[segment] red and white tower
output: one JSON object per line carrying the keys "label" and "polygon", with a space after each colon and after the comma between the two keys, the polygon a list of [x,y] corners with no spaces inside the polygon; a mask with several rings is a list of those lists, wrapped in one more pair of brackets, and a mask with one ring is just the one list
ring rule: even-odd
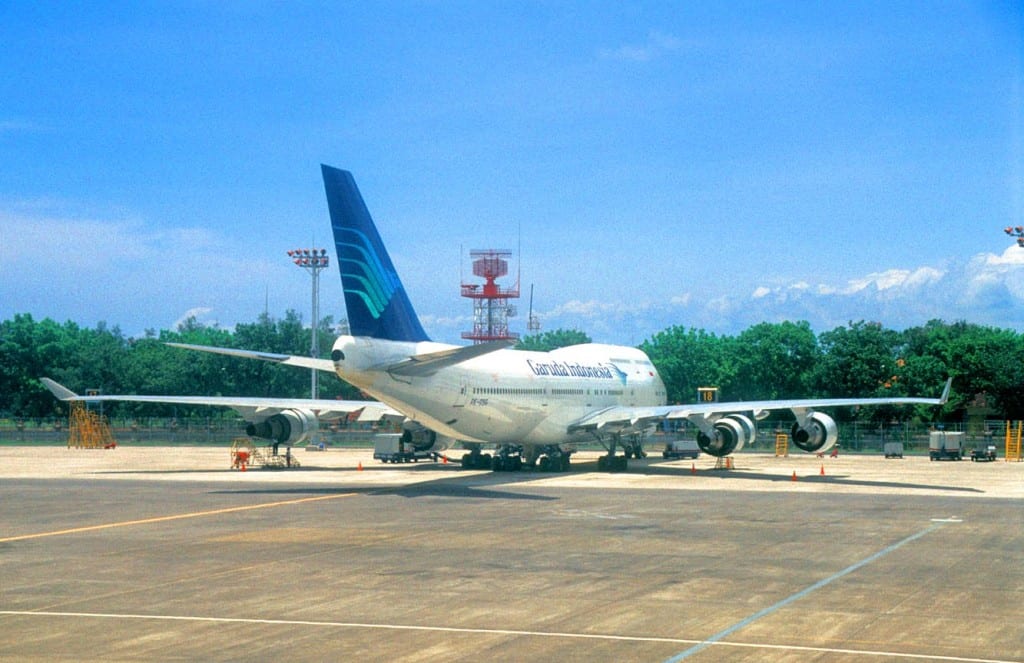
{"label": "red and white tower", "polygon": [[511,250],[472,250],[470,254],[473,261],[473,275],[484,278],[485,284],[471,283],[461,283],[461,295],[474,301],[474,326],[472,332],[462,332],[462,338],[472,340],[476,343],[501,340],[517,340],[520,334],[508,331],[508,318],[516,314],[516,307],[509,303],[509,299],[516,299],[520,296],[518,280],[512,288],[504,288],[495,281],[508,274],[508,259],[512,254]]}

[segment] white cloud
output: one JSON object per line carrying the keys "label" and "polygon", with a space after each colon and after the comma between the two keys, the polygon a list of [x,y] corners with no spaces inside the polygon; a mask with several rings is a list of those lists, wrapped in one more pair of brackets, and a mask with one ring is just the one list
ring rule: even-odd
{"label": "white cloud", "polygon": [[[275,262],[261,255],[229,250],[235,244],[205,229],[182,227],[156,230],[144,221],[129,219],[83,219],[37,215],[22,215],[0,211],[0,318],[21,312],[91,325],[103,320],[123,327],[128,335],[138,335],[146,328],[173,328],[193,313],[205,323],[215,310],[225,326],[256,319],[274,293],[274,313],[281,314],[285,308],[308,311],[309,281],[283,261]],[[288,304],[281,306],[279,292],[288,288]]]}
{"label": "white cloud", "polygon": [[173,329],[176,329],[183,324],[187,322],[190,318],[194,318],[198,321],[205,324],[209,324],[213,321],[206,319],[207,314],[211,313],[213,309],[209,307],[195,307],[190,309],[180,316],[173,324]]}
{"label": "white cloud", "polygon": [[[615,316],[618,327],[632,329],[641,339],[674,325],[702,328],[718,333],[734,334],[763,321],[807,320],[816,331],[824,331],[858,320],[875,320],[895,330],[920,325],[932,319],[957,320],[1024,330],[1024,249],[1015,246],[1000,255],[980,254],[966,260],[948,260],[946,265],[881,270],[842,282],[810,284],[803,280],[756,286],[745,295],[739,291],[702,297],[688,294],[685,298],[686,309],[677,306],[681,298],[674,297],[660,306],[649,306],[641,312],[635,307],[600,301],[571,302],[556,309],[562,327],[578,326],[598,340],[625,342],[624,338],[615,336],[616,327],[599,320]],[[599,336],[594,329],[605,329],[610,337]]]}
{"label": "white cloud", "polygon": [[15,119],[8,119],[4,120],[0,120],[0,135],[4,134],[41,131],[43,128],[35,122]]}
{"label": "white cloud", "polygon": [[671,35],[656,31],[649,31],[646,42],[639,44],[629,44],[610,49],[603,49],[600,53],[601,57],[607,59],[632,62],[647,62],[679,49],[683,46],[683,41]]}
{"label": "white cloud", "polygon": [[[206,324],[217,322],[228,328],[238,322],[255,320],[266,304],[275,316],[290,308],[308,314],[309,278],[282,259],[278,249],[230,251],[234,243],[207,229],[183,227],[157,228],[143,219],[48,216],[40,209],[13,212],[0,210],[0,319],[22,312],[90,325],[102,320],[122,326],[128,335],[137,335],[147,328],[171,328],[193,315]],[[729,290],[687,292],[651,302],[621,295],[564,301],[547,310],[537,310],[543,330],[578,329],[601,342],[638,343],[671,326],[698,327],[717,333],[736,333],[762,321],[806,320],[819,332],[857,320],[876,320],[894,329],[920,325],[932,319],[960,320],[1024,330],[1024,250],[1014,244],[1000,254],[983,253],[964,259],[947,259],[940,265],[889,268],[844,281],[810,283],[800,279],[778,280],[765,284],[733,284]],[[453,309],[450,298],[421,309],[423,325],[436,340],[461,342],[460,333],[473,327],[469,310]],[[345,316],[337,278],[321,280],[321,313],[340,319]],[[525,314],[510,319],[511,330],[526,333]]]}

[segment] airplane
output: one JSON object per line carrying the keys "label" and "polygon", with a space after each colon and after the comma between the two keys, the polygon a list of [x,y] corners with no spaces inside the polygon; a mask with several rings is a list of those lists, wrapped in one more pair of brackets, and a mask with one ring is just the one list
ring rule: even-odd
{"label": "airplane", "polygon": [[[368,412],[387,411],[405,416],[404,437],[419,451],[441,452],[459,442],[469,451],[461,459],[462,466],[470,469],[567,471],[578,443],[596,441],[607,451],[597,460],[600,471],[623,471],[631,456],[643,456],[642,437],[663,422],[688,422],[696,427],[699,448],[710,455],[723,458],[737,452],[756,437],[755,423],[773,411],[789,410],[795,418],[789,435],[795,446],[810,454],[829,451],[838,440],[838,425],[822,408],[903,404],[942,405],[948,400],[952,379],[947,381],[940,397],[840,398],[748,401],[669,405],[664,384],[648,355],[634,347],[589,343],[542,352],[513,349],[505,340],[462,346],[432,342],[422,327],[351,172],[321,164],[322,173],[348,317],[349,333],[337,337],[329,359],[175,343],[176,347],[328,371],[380,402],[348,402],[353,412],[357,403]],[[322,400],[321,406],[270,399],[273,414],[265,422],[288,422],[288,427],[252,424],[250,428],[279,443],[299,443],[319,428],[318,418],[338,402]],[[220,400],[181,396],[206,404],[237,406]],[[69,400],[69,391],[48,385],[60,399]],[[261,410],[242,405],[244,415],[257,416]],[[139,400],[144,397],[106,396],[110,400]],[[484,445],[495,447],[493,455],[483,452]]]}

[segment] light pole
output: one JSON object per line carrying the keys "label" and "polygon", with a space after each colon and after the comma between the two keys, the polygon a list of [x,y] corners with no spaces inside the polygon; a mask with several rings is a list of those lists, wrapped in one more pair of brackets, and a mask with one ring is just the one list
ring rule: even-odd
{"label": "light pole", "polygon": [[1017,226],[1015,227],[1005,227],[1004,232],[1008,235],[1017,238],[1017,242],[1019,247],[1024,247],[1024,226]]}
{"label": "light pole", "polygon": [[[286,254],[293,259],[293,263],[309,272],[312,277],[312,327],[310,356],[315,359],[319,357],[320,352],[318,339],[319,311],[318,292],[319,272],[328,266],[329,262],[326,249],[314,249],[291,249]],[[318,370],[314,368],[311,375],[311,399],[318,400]]]}

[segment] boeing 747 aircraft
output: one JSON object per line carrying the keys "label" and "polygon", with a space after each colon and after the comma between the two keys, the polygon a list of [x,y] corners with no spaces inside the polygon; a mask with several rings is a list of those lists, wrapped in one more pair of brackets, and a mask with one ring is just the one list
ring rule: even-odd
{"label": "boeing 747 aircraft", "polygon": [[[293,445],[307,439],[325,413],[366,408],[363,418],[387,411],[405,416],[408,440],[424,451],[441,451],[459,441],[470,450],[461,460],[464,467],[515,471],[525,466],[565,472],[577,443],[596,440],[608,451],[599,461],[600,470],[625,470],[628,456],[641,453],[641,436],[663,421],[688,421],[696,427],[699,447],[711,456],[724,457],[741,450],[756,434],[754,422],[774,411],[789,410],[796,417],[790,433],[794,445],[809,453],[828,451],[838,439],[837,423],[821,408],[891,404],[942,405],[949,396],[950,380],[939,398],[844,398],[667,405],[665,386],[647,355],[634,347],[584,343],[547,352],[514,350],[502,341],[461,347],[431,341],[422,327],[350,172],[323,165],[322,172],[351,332],[336,339],[329,360],[214,347],[173,344],[185,348],[329,371],[377,399],[380,403],[260,399],[260,404],[190,396],[188,402],[227,405],[251,419],[250,434]],[[107,400],[160,400],[183,403],[173,397],[105,396]],[[61,399],[84,399],[50,381],[51,390]]]}

